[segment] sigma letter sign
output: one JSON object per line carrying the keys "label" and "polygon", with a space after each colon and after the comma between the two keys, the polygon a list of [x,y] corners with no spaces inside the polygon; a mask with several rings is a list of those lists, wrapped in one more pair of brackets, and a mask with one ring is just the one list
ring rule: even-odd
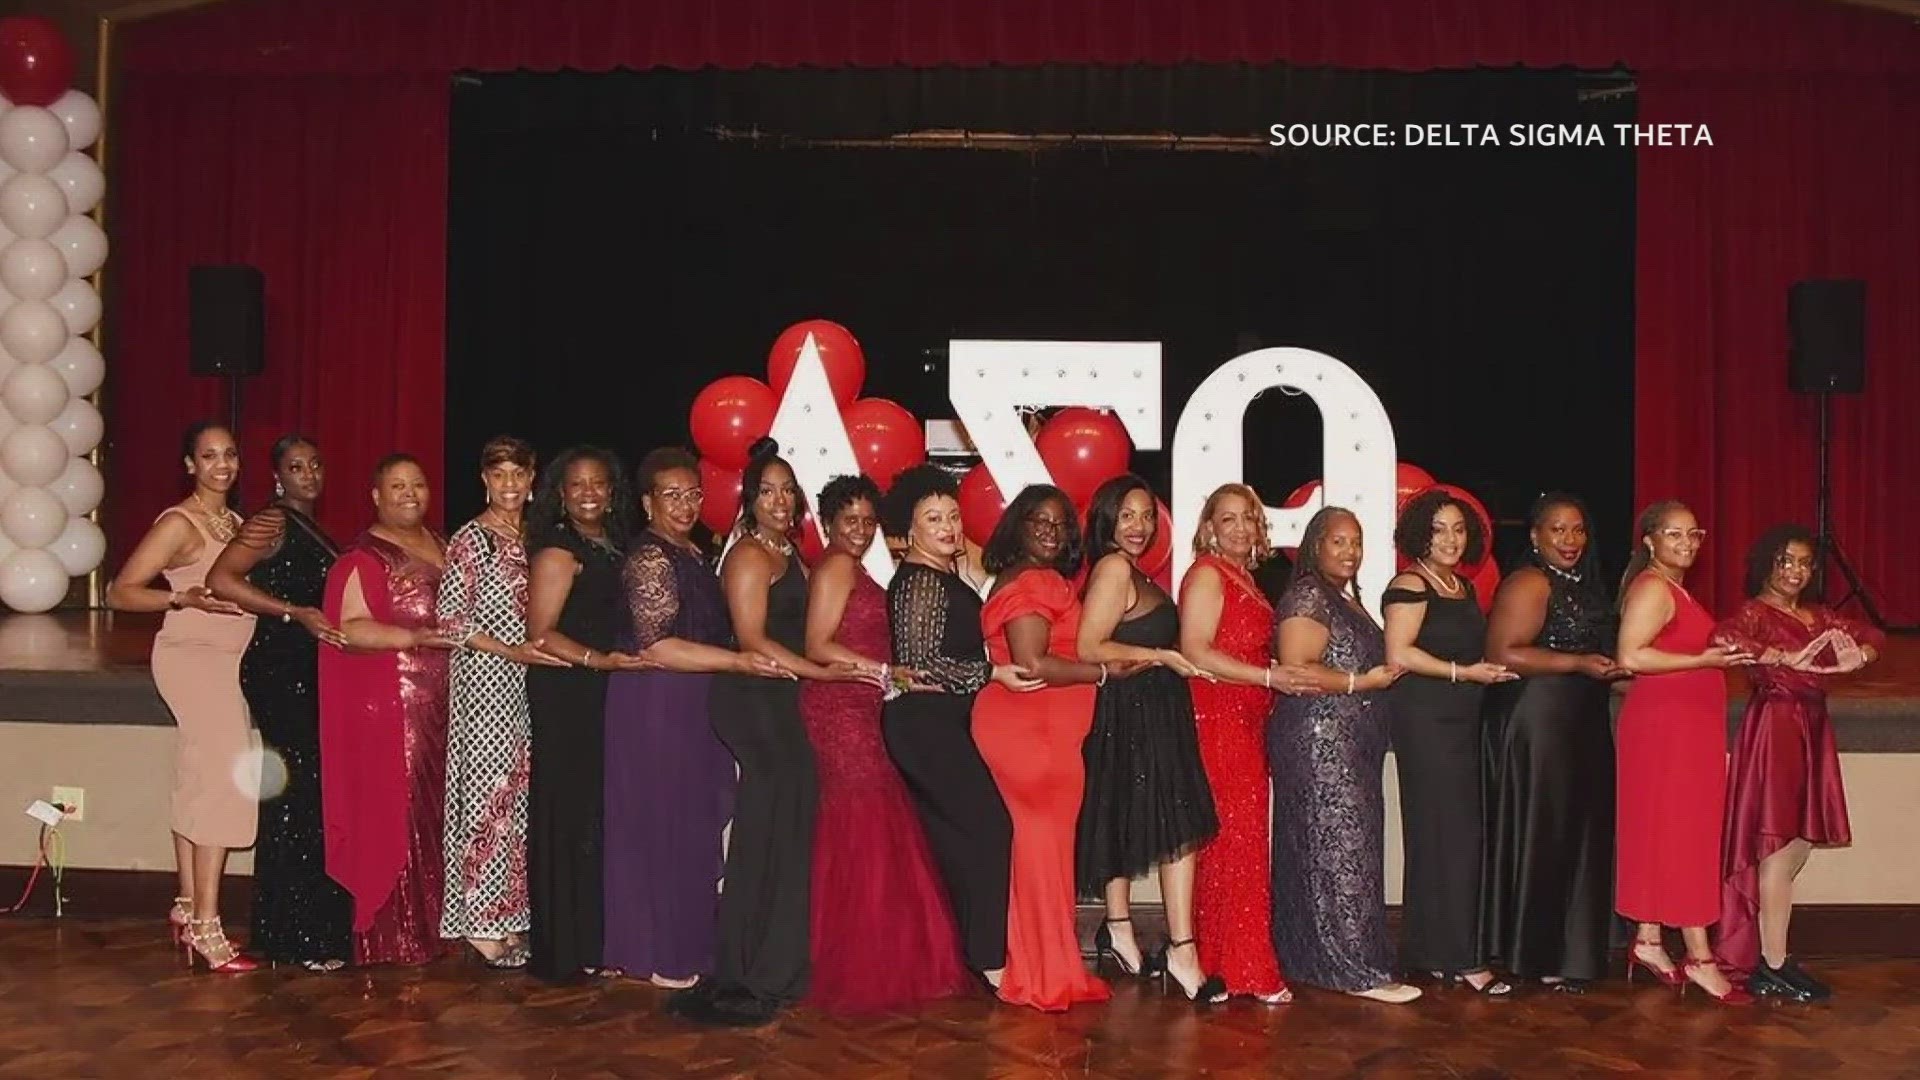
{"label": "sigma letter sign", "polygon": [[[1245,459],[1242,434],[1246,410],[1255,397],[1270,389],[1307,396],[1322,414],[1321,489],[1299,508],[1265,507],[1273,546],[1294,547],[1312,514],[1326,504],[1345,506],[1358,515],[1369,549],[1358,580],[1369,610],[1379,617],[1378,599],[1395,571],[1390,539],[1394,522],[1397,450],[1391,423],[1377,395],[1351,368],[1329,355],[1306,349],[1281,347],[1256,350],[1231,359],[1209,375],[1182,407],[1173,432],[1170,499],[1175,587],[1195,557],[1192,540],[1205,498],[1221,484],[1241,481]],[[1079,406],[1108,410],[1122,421],[1136,451],[1162,449],[1161,343],[954,339],[950,344],[949,401],[1000,491],[1010,496],[1028,485],[1053,482],[1022,422],[1020,408]],[[832,477],[859,471],[823,366],[809,338],[782,399],[771,428],[803,489],[814,498]],[[872,545],[865,566],[883,587],[892,575],[892,560],[883,544]]]}

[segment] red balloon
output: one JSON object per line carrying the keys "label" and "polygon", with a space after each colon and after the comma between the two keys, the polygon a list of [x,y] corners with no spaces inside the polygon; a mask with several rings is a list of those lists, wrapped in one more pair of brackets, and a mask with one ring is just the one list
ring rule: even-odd
{"label": "red balloon", "polygon": [[1422,468],[1407,462],[1398,462],[1396,468],[1396,514],[1414,495],[1437,485],[1437,480]]}
{"label": "red balloon", "polygon": [[796,368],[807,337],[811,334],[837,404],[843,409],[854,403],[863,385],[866,368],[863,352],[852,334],[845,327],[827,320],[815,319],[796,323],[781,333],[770,350],[768,360],[768,382],[778,396],[784,394]]}
{"label": "red balloon", "polygon": [[1084,510],[1101,484],[1128,471],[1132,446],[1121,421],[1114,415],[1085,407],[1071,407],[1062,410],[1044,423],[1034,443],[1056,486],[1066,493],[1076,507]]}
{"label": "red balloon", "polygon": [[842,420],[861,471],[871,478],[885,492],[899,473],[926,460],[926,441],[923,427],[908,410],[892,401],[879,398],[862,398],[843,408]]}
{"label": "red balloon", "polygon": [[976,544],[984,545],[1003,514],[1009,501],[999,490],[983,462],[974,466],[963,478],[959,486],[958,499],[965,535]]}
{"label": "red balloon", "polygon": [[807,511],[803,516],[799,525],[796,540],[797,549],[803,562],[809,567],[816,566],[824,556],[826,549],[821,531],[811,511]]}
{"label": "red balloon", "polygon": [[700,480],[704,496],[701,508],[701,520],[715,535],[723,537],[729,533],[738,514],[743,481],[741,469],[725,467],[703,457],[699,463]]}
{"label": "red balloon", "polygon": [[766,384],[747,376],[726,376],[711,383],[696,396],[690,411],[690,428],[693,441],[703,457],[711,457],[717,465],[741,470],[749,463],[749,451],[754,441],[769,434],[777,409],[777,396]]}
{"label": "red balloon", "polygon": [[1301,485],[1288,495],[1281,505],[1284,508],[1297,508],[1304,507],[1319,490],[1321,486],[1321,480],[1314,480]]}
{"label": "red balloon", "polygon": [[1462,569],[1472,578],[1481,565],[1492,561],[1492,549],[1494,537],[1494,524],[1492,516],[1481,502],[1468,491],[1451,484],[1435,483],[1428,488],[1446,491],[1466,504],[1479,516],[1483,538],[1483,549],[1480,563],[1462,563]]}
{"label": "red balloon", "polygon": [[48,106],[52,104],[72,86],[74,71],[73,54],[57,24],[43,16],[11,16],[0,20],[0,90],[16,105]]}
{"label": "red balloon", "polygon": [[1139,561],[1139,569],[1150,578],[1157,580],[1157,575],[1170,567],[1173,544],[1173,523],[1170,510],[1164,502],[1156,498],[1156,532]]}
{"label": "red balloon", "polygon": [[1493,604],[1496,590],[1502,578],[1501,573],[1495,560],[1489,557],[1473,572],[1468,575],[1468,579],[1473,583],[1477,603],[1484,614],[1490,614]]}

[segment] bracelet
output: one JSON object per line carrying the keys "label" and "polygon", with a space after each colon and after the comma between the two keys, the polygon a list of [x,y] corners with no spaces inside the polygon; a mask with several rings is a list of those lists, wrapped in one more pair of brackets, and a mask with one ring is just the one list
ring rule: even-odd
{"label": "bracelet", "polygon": [[1458,679],[1458,675],[1457,662],[1450,662],[1450,682],[1457,683]]}
{"label": "bracelet", "polygon": [[580,663],[581,666],[591,668],[591,662],[594,652],[590,647],[584,650]]}
{"label": "bracelet", "polygon": [[1100,672],[1100,676],[1095,686],[1103,687],[1108,679],[1108,669],[1106,663],[1102,663],[1098,665]]}
{"label": "bracelet", "polygon": [[1347,690],[1348,695],[1355,693],[1356,674],[1350,671]]}
{"label": "bracelet", "polygon": [[1270,665],[1264,669],[1264,680],[1265,688],[1270,691],[1272,690],[1272,675],[1273,667]]}
{"label": "bracelet", "polygon": [[168,600],[168,608],[171,610],[181,610],[184,606],[181,593],[177,591],[170,592]]}

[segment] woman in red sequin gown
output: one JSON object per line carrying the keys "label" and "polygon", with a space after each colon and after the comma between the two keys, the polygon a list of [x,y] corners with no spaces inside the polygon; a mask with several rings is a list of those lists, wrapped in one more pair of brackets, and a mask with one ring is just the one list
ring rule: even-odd
{"label": "woman in red sequin gown", "polygon": [[[816,755],[820,789],[811,868],[810,983],[806,1003],[831,1014],[860,1014],[906,1007],[960,993],[972,983],[961,957],[957,930],[911,797],[882,740],[882,689],[866,682],[805,681],[800,690],[800,711]],[[878,673],[891,661],[887,593],[862,569],[861,560],[877,534],[879,490],[863,476],[834,478],[820,494],[819,519],[825,523],[829,550],[809,578],[806,655],[823,666],[842,663]]]}
{"label": "woman in red sequin gown", "polygon": [[1218,833],[1198,850],[1194,903],[1201,967],[1225,979],[1230,994],[1254,996],[1273,1005],[1292,999],[1274,953],[1271,934],[1270,799],[1265,736],[1274,691],[1287,689],[1306,673],[1279,667],[1270,660],[1275,622],[1272,607],[1249,570],[1268,555],[1264,509],[1257,495],[1243,485],[1229,484],[1215,491],[1204,505],[1194,547],[1199,555],[1180,585],[1180,651],[1214,679],[1190,680],[1200,751],[1220,823]]}
{"label": "woman in red sequin gown", "polygon": [[1745,979],[1752,994],[1799,1001],[1819,1001],[1831,996],[1828,988],[1801,969],[1787,950],[1794,880],[1814,847],[1847,847],[1851,834],[1841,772],[1823,683],[1826,674],[1853,671],[1876,658],[1885,635],[1803,597],[1816,565],[1814,538],[1803,528],[1782,525],[1762,536],[1748,556],[1745,605],[1716,631],[1715,640],[1758,657],[1761,665],[1747,669],[1752,686],[1731,760],[1724,829],[1721,905],[1715,945],[1722,968],[1730,979]]}

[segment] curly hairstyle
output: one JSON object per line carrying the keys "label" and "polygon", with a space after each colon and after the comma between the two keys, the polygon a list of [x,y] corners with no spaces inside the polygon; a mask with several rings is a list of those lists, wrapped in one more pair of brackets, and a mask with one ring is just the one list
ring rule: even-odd
{"label": "curly hairstyle", "polygon": [[790,464],[779,456],[779,443],[771,437],[763,437],[755,441],[749,451],[750,459],[742,474],[740,505],[734,531],[738,535],[746,535],[759,531],[754,506],[765,474],[775,463],[785,467],[796,482],[795,506],[789,532],[796,532],[808,509],[805,492],[799,486]]}
{"label": "curly hairstyle", "polygon": [[1273,553],[1263,501],[1257,492],[1246,483],[1234,482],[1221,485],[1208,496],[1201,509],[1193,540],[1193,550],[1197,553],[1210,553],[1211,519],[1221,501],[1232,496],[1238,496],[1245,500],[1254,516],[1255,533],[1250,554],[1251,565],[1259,566]]}
{"label": "curly hairstyle", "polygon": [[612,452],[591,446],[574,446],[563,451],[551,460],[543,470],[534,494],[525,511],[526,532],[529,537],[549,534],[565,521],[562,493],[569,470],[579,460],[599,462],[609,475],[610,489],[606,526],[608,538],[616,547],[624,548],[633,527],[632,517],[636,504],[619,457]]}
{"label": "curly hairstyle", "polygon": [[1462,499],[1440,488],[1434,488],[1418,495],[1408,502],[1397,519],[1393,534],[1394,545],[1398,554],[1410,560],[1427,558],[1431,551],[1434,517],[1443,509],[1450,506],[1458,509],[1464,517],[1467,543],[1460,562],[1471,565],[1479,563],[1486,552],[1486,530],[1479,513]]}
{"label": "curly hairstyle", "polygon": [[1628,588],[1636,576],[1651,564],[1651,553],[1643,541],[1650,537],[1656,532],[1667,515],[1676,512],[1691,512],[1684,502],[1669,499],[1654,502],[1642,510],[1636,521],[1634,536],[1634,550],[1623,573],[1620,584],[1619,603],[1624,605]]}
{"label": "curly hairstyle", "polygon": [[866,500],[877,512],[881,506],[882,496],[877,484],[868,476],[862,474],[834,476],[820,492],[817,515],[823,526],[830,523],[842,511],[858,501]]}
{"label": "curly hairstyle", "polygon": [[[1314,514],[1305,528],[1297,549],[1298,556],[1293,568],[1291,582],[1297,583],[1309,577],[1316,578],[1326,585],[1332,585],[1319,568],[1319,550],[1334,518],[1343,516],[1353,520],[1358,528],[1358,517],[1345,507],[1326,505]],[[1357,577],[1347,583],[1347,589],[1357,602],[1361,598]]]}
{"label": "curly hairstyle", "polygon": [[[1819,558],[1818,543],[1810,530],[1797,524],[1787,523],[1769,527],[1747,551],[1744,587],[1745,595],[1750,598],[1759,596],[1765,589],[1777,561],[1786,551],[1789,545],[1796,542],[1804,544]],[[1820,576],[1817,572],[1812,575],[1802,595],[1805,600],[1820,601]]]}
{"label": "curly hairstyle", "polygon": [[930,463],[924,463],[910,468],[897,475],[878,506],[883,530],[890,538],[903,539],[910,533],[916,510],[923,501],[940,496],[958,500],[959,484],[945,469]]}
{"label": "curly hairstyle", "polygon": [[[1578,512],[1588,534],[1588,541],[1579,560],[1571,571],[1595,593],[1601,592],[1597,551],[1593,538],[1596,528],[1592,514],[1582,499],[1571,493],[1552,491],[1541,494],[1529,509],[1527,519],[1529,533],[1538,528],[1553,510],[1567,507]],[[1529,555],[1534,565],[1545,568],[1546,562],[1536,549]]]}
{"label": "curly hairstyle", "polygon": [[[1134,491],[1146,491],[1157,518],[1158,501],[1147,482],[1137,475],[1127,474],[1105,481],[1096,491],[1087,510],[1085,529],[1085,564],[1090,568],[1106,555],[1119,550],[1116,533],[1125,499]],[[1168,528],[1170,523],[1156,521],[1156,528]]]}
{"label": "curly hairstyle", "polygon": [[1060,488],[1052,485],[1030,485],[1021,491],[1006,508],[983,549],[981,562],[988,573],[998,575],[1025,558],[1024,539],[1028,520],[1046,503],[1057,501],[1065,511],[1061,549],[1049,568],[1069,577],[1078,570],[1081,562],[1082,539],[1078,521],[1071,501]]}

